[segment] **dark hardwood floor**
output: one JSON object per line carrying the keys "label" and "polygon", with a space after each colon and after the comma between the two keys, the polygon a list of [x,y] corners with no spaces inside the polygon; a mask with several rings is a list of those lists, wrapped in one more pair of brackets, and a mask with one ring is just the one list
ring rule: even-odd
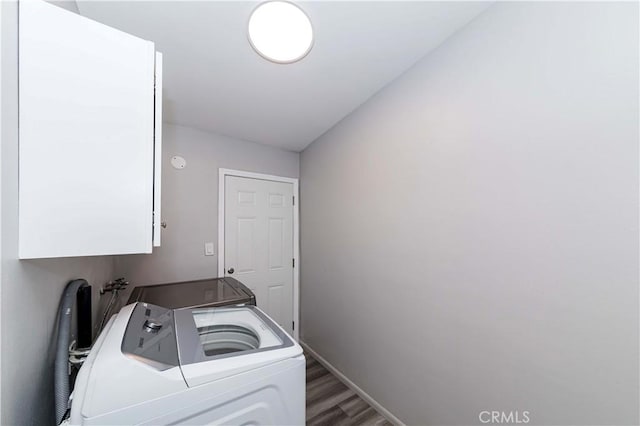
{"label": "dark hardwood floor", "polygon": [[305,353],[306,361],[306,424],[312,426],[329,425],[333,426],[362,425],[388,426],[392,424],[324,367],[309,354]]}

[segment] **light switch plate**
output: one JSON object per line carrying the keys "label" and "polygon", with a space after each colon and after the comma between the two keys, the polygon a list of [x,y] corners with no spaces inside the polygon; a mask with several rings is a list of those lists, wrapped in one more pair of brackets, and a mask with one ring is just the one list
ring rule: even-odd
{"label": "light switch plate", "polygon": [[209,242],[205,243],[205,256],[212,256],[215,254],[214,251],[214,243],[212,242]]}

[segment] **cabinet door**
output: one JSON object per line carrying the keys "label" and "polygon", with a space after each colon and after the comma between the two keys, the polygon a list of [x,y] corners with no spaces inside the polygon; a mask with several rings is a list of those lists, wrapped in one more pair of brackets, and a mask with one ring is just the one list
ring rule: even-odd
{"label": "cabinet door", "polygon": [[154,161],[154,43],[140,39],[39,0],[21,0],[20,4],[19,27],[20,150],[19,251],[20,258],[32,258],[140,253],[150,253],[152,249],[152,232]]}
{"label": "cabinet door", "polygon": [[161,245],[161,225],[162,221],[161,214],[161,183],[162,161],[162,91],[163,85],[162,74],[162,53],[156,52],[155,57],[155,114],[154,118],[155,122],[154,137],[154,202],[153,223],[153,246],[157,247]]}

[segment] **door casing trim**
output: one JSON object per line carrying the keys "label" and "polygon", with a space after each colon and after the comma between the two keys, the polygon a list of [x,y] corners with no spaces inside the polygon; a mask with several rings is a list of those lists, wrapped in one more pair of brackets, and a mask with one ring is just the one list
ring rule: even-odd
{"label": "door casing trim", "polygon": [[299,196],[299,179],[231,169],[219,168],[218,191],[218,277],[225,277],[224,264],[225,234],[224,230],[225,218],[225,180],[226,176],[232,176],[271,181],[293,184],[293,195],[295,198],[295,202],[293,206],[293,254],[295,261],[295,266],[293,269],[293,317],[295,324],[293,332],[295,341],[299,341],[300,329],[300,321],[299,302],[300,298],[299,283],[300,256],[299,249],[299,207],[300,203]]}

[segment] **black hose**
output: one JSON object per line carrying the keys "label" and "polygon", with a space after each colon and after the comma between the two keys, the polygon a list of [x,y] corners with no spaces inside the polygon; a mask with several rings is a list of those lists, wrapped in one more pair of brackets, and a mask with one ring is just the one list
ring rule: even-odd
{"label": "black hose", "polygon": [[56,426],[61,423],[68,409],[70,390],[69,364],[69,349],[71,333],[71,322],[72,310],[78,289],[88,285],[87,281],[83,279],[77,279],[68,283],[64,291],[60,302],[58,318],[58,332],[56,344],[56,354],[54,368],[54,388],[55,406]]}

